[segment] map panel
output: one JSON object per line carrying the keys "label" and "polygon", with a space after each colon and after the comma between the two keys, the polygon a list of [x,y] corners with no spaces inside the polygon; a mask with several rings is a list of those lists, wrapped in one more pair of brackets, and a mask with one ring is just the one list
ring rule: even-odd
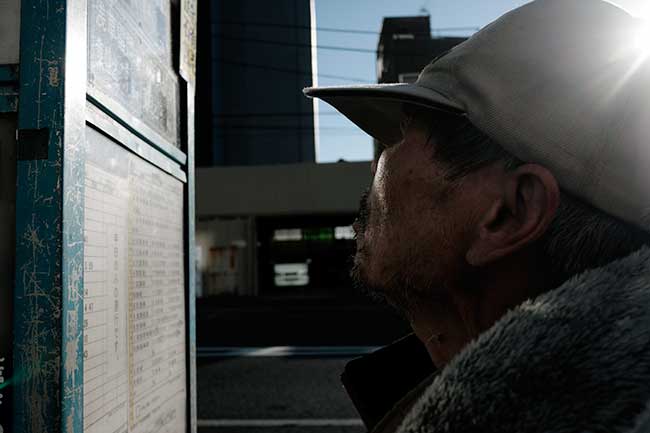
{"label": "map panel", "polygon": [[87,127],[87,157],[85,171],[84,277],[84,433],[119,433],[182,432],[186,430],[186,389],[183,215],[183,183],[123,148],[92,128]]}
{"label": "map panel", "polygon": [[171,144],[179,147],[179,88],[178,77],[174,71],[171,50],[172,37],[171,33],[170,0],[88,0],[88,92],[102,101],[116,104]]}

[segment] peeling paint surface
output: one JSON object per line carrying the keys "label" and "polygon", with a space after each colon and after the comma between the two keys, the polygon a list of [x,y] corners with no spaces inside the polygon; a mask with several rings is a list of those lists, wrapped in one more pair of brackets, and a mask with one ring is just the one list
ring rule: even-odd
{"label": "peeling paint surface", "polygon": [[[62,279],[62,302],[64,313],[62,319],[62,365],[60,370],[62,386],[61,401],[62,423],[59,428],[66,433],[81,433],[83,412],[83,326],[84,206],[84,184],[86,151],[85,144],[85,117],[86,71],[84,67],[71,67],[86,64],[86,0],[67,0],[65,3],[67,15],[66,46],[66,61],[67,68],[63,68],[63,63],[47,60],[47,88],[56,89],[64,88],[65,109],[64,114],[63,193],[63,211],[62,236],[63,250]],[[53,9],[55,14],[62,13],[64,4],[60,4]],[[67,71],[64,78],[63,70]]]}
{"label": "peeling paint surface", "polygon": [[59,74],[59,69],[55,62],[54,64],[48,67],[48,83],[50,87],[58,87],[60,83]]}
{"label": "peeling paint surface", "polygon": [[[25,369],[24,380],[14,386],[16,416],[14,418],[16,432],[55,432],[59,417],[58,401],[61,331],[59,321],[61,314],[61,243],[60,184],[57,178],[60,174],[60,164],[49,161],[19,161],[18,166],[17,227],[15,310],[15,332],[17,341],[14,352],[14,364]],[[54,150],[55,155],[60,155],[60,148]]]}
{"label": "peeling paint surface", "polygon": [[62,272],[63,282],[62,302],[65,312],[63,319],[63,365],[62,369],[63,395],[62,410],[65,417],[64,427],[66,432],[81,432],[74,427],[81,425],[81,411],[75,409],[82,405],[83,392],[82,371],[83,350],[81,342],[82,338],[83,310],[83,207],[84,203],[83,190],[83,148],[82,137],[77,137],[77,141],[67,141],[65,147],[64,166],[63,227],[64,259]]}
{"label": "peeling paint surface", "polygon": [[[14,365],[20,367],[21,374],[14,384],[14,423],[11,432],[78,433],[83,431],[84,309],[84,233],[86,138],[87,30],[87,0],[22,0],[21,28],[19,106],[16,89],[0,86],[0,111],[18,111],[18,129],[23,130],[48,129],[47,159],[21,160],[17,164],[16,237],[16,284],[14,296]],[[193,167],[187,166],[190,185],[185,191],[188,216],[184,229],[190,238],[184,249],[189,255],[185,268],[190,273],[187,279],[182,276],[189,301],[187,308],[179,307],[190,323],[184,334],[180,325],[177,329],[184,341],[190,340],[185,351],[179,343],[179,359],[190,361],[179,369],[178,380],[189,386],[189,398],[185,407],[185,387],[175,402],[175,407],[153,424],[161,426],[173,415],[183,426],[186,422],[194,433],[196,425],[194,305],[193,240],[194,200]],[[193,158],[193,140],[190,139],[188,154]],[[193,120],[193,105],[190,116]]]}
{"label": "peeling paint surface", "polygon": [[[14,384],[15,417],[12,431],[16,433],[39,432],[61,432],[63,425],[72,426],[66,430],[74,433],[74,420],[81,416],[73,407],[81,405],[80,367],[77,362],[81,357],[81,327],[83,239],[77,234],[81,232],[83,185],[78,181],[79,170],[83,170],[81,135],[75,136],[74,129],[66,127],[65,80],[61,66],[66,60],[67,5],[81,3],[83,0],[23,0],[21,13],[20,88],[21,105],[18,114],[18,129],[25,130],[46,128],[49,132],[47,159],[17,161],[16,239],[16,284],[14,298],[14,364],[23,370],[22,379]],[[17,99],[9,99],[9,108],[16,108]],[[85,29],[85,22],[79,24]]]}

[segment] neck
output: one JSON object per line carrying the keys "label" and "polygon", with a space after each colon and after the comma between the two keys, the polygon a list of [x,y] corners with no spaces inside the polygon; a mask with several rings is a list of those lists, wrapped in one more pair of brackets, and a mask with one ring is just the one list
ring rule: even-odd
{"label": "neck", "polygon": [[421,303],[415,311],[411,311],[411,326],[418,338],[425,346],[435,366],[441,368],[472,339],[479,333],[474,320],[474,315],[463,314],[463,307],[459,307],[451,296],[445,296],[426,303]]}
{"label": "neck", "polygon": [[536,272],[530,272],[530,267],[521,264],[495,264],[491,268],[478,270],[466,288],[454,288],[443,295],[427,301],[418,303],[417,307],[410,312],[411,324],[413,331],[426,347],[433,362],[438,369],[443,367],[472,340],[489,328],[508,311],[526,300],[534,297],[545,291],[545,278]]}

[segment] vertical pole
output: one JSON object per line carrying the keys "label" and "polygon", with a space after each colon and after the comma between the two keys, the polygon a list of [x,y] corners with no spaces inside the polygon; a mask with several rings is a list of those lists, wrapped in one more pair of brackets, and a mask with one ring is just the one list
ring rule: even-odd
{"label": "vertical pole", "polygon": [[62,416],[61,431],[67,433],[83,432],[83,322],[84,290],[83,283],[84,261],[84,202],[86,130],[87,40],[87,0],[67,0],[65,53],[66,84],[64,88],[63,177],[63,223],[62,302],[63,307],[61,388]]}
{"label": "vertical pole", "polygon": [[195,276],[196,268],[195,235],[195,123],[194,115],[195,101],[195,89],[193,83],[187,83],[186,89],[187,125],[187,142],[186,149],[187,155],[186,212],[187,217],[186,221],[187,239],[186,249],[187,253],[187,297],[186,301],[187,309],[187,343],[188,397],[188,433],[196,433],[197,429],[196,376],[196,316],[195,311],[196,295],[195,290],[196,280]]}
{"label": "vertical pole", "polygon": [[81,423],[81,355],[83,241],[81,228],[83,221],[83,192],[79,170],[84,163],[79,159],[82,151],[85,99],[85,0],[80,0],[23,0],[21,9],[20,84],[20,103],[18,117],[18,142],[16,224],[16,276],[14,300],[14,363],[18,379],[14,384],[14,432],[74,432]]}

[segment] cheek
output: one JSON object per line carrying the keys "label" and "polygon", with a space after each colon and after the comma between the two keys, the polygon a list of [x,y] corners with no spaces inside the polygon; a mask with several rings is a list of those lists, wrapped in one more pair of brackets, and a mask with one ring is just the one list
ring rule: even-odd
{"label": "cheek", "polygon": [[364,233],[362,245],[363,247],[359,257],[361,257],[366,268],[368,276],[374,285],[381,285],[381,282],[386,280],[394,270],[393,264],[402,255],[401,251],[404,245],[402,234],[400,232],[403,227],[401,223],[391,220],[392,213],[387,213],[388,207],[386,202],[373,201],[368,224]]}
{"label": "cheek", "polygon": [[[403,210],[403,213],[399,219],[401,228],[395,234],[399,236],[391,241],[405,245],[405,265],[411,263],[415,266],[422,267],[432,266],[437,267],[441,266],[446,267],[452,258],[458,256],[463,244],[462,240],[465,227],[463,216],[459,212],[456,201],[450,198],[447,189],[441,188],[436,191],[426,191],[426,194],[420,194],[410,197],[411,205]],[[429,263],[422,263],[422,260]]]}
{"label": "cheek", "polygon": [[366,230],[366,236],[368,241],[374,243],[379,239],[386,235],[386,226],[390,224],[390,215],[393,211],[394,206],[398,204],[392,200],[393,195],[391,192],[391,177],[387,168],[386,163],[385,152],[380,159],[373,181],[368,203],[369,212],[368,223]]}
{"label": "cheek", "polygon": [[[400,268],[412,253],[412,250],[418,239],[424,235],[427,225],[421,214],[409,204],[403,201],[390,202],[391,194],[386,194],[387,201],[378,204],[372,212],[366,235],[367,250],[370,268],[374,274],[386,278]],[[400,198],[404,200],[404,195]]]}
{"label": "cheek", "polygon": [[432,182],[431,179],[439,179],[428,164],[423,164],[424,156],[407,158],[390,151],[384,153],[379,161],[374,178],[370,200],[370,215],[364,238],[371,267],[377,272],[383,272],[391,268],[403,266],[413,256],[423,252],[430,256],[432,247],[436,247],[445,237],[444,232],[449,229],[441,217],[447,211],[445,198],[448,185],[442,182]]}

